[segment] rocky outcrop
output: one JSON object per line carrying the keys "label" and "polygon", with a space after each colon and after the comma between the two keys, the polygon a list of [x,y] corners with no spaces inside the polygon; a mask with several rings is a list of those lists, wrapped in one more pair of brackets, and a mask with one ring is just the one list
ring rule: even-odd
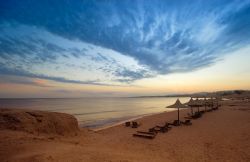
{"label": "rocky outcrop", "polygon": [[76,118],[71,115],[62,113],[52,112],[41,111],[17,109],[0,109],[0,130],[6,129],[11,130],[19,131],[23,131],[34,134],[52,134],[65,136],[72,135],[76,135],[79,131],[78,123],[76,119]]}

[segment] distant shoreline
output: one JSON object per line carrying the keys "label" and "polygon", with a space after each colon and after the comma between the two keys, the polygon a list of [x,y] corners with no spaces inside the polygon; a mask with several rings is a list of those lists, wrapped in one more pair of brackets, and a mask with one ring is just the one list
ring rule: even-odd
{"label": "distant shoreline", "polygon": [[249,94],[250,92],[250,90],[225,90],[227,91],[222,91],[206,92],[200,92],[184,94],[174,94],[164,95],[148,96],[141,96],[127,97],[130,98],[145,98],[162,97],[186,97],[199,96],[203,96],[216,95],[214,94],[221,96],[239,95],[245,94]]}
{"label": "distant shoreline", "polygon": [[8,97],[0,98],[0,100],[3,99],[73,99],[90,98],[148,98],[165,97],[185,97],[198,96],[202,96],[213,95],[215,94],[221,96],[239,95],[246,94],[250,94],[250,90],[246,89],[247,90],[229,90],[209,92],[200,92],[184,94],[177,94],[161,95],[143,96],[106,96],[108,97],[103,96],[95,97],[91,96],[87,97],[16,97],[12,98]]}
{"label": "distant shoreline", "polygon": [[162,98],[167,97],[191,97],[191,94],[183,94],[179,95],[171,95],[157,96],[142,96],[128,97],[126,98],[155,98],[164,97]]}

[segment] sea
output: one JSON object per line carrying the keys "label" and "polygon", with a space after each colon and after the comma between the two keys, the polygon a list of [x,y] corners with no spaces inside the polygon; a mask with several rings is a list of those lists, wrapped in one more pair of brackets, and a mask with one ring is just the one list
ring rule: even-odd
{"label": "sea", "polygon": [[[91,129],[97,129],[105,127],[114,125],[121,122],[138,118],[145,116],[159,113],[169,111],[173,111],[177,109],[167,108],[165,107],[174,104],[177,99],[176,97],[114,97],[112,98],[104,97],[102,98],[51,98],[13,99],[0,99],[0,108],[9,108],[41,110],[55,112],[59,112],[71,114],[77,118],[80,127],[87,127]],[[186,102],[191,98],[187,97],[178,97],[182,103]]]}

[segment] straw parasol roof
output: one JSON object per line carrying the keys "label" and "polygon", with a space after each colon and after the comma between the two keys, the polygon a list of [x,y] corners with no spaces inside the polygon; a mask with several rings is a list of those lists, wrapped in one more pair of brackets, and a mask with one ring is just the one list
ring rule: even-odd
{"label": "straw parasol roof", "polygon": [[203,106],[203,101],[198,99],[198,97],[195,101],[194,99],[194,106],[199,107]]}
{"label": "straw parasol roof", "polygon": [[195,106],[195,102],[191,96],[191,99],[187,102],[184,104],[190,106],[192,115],[193,113],[193,107]]}
{"label": "straw parasol roof", "polygon": [[215,99],[207,99],[206,102],[206,106],[211,107],[215,104]]}
{"label": "straw parasol roof", "polygon": [[216,96],[216,98],[219,102],[220,101],[222,100],[222,96]]}
{"label": "straw parasol roof", "polygon": [[172,105],[165,107],[168,108],[188,108],[186,105],[181,103],[179,99],[177,99],[175,103]]}
{"label": "straw parasol roof", "polygon": [[199,107],[202,107],[203,105],[203,100],[199,100],[198,98],[195,100],[194,101],[193,107],[197,107],[198,109],[198,113],[199,111]]}
{"label": "straw parasol roof", "polygon": [[179,115],[179,109],[182,108],[187,108],[189,107],[181,103],[179,99],[177,99],[175,103],[172,105],[165,107],[168,108],[178,108],[178,121],[180,124]]}
{"label": "straw parasol roof", "polygon": [[195,99],[194,101],[192,97],[188,102],[185,103],[185,105],[187,105],[191,107],[195,105]]}

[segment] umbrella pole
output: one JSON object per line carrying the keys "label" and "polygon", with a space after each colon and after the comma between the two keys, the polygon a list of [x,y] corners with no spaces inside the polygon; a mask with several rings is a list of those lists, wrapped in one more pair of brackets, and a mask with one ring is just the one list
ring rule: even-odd
{"label": "umbrella pole", "polygon": [[193,107],[191,105],[191,113],[193,116]]}
{"label": "umbrella pole", "polygon": [[178,109],[178,125],[180,123],[179,120],[179,106]]}

